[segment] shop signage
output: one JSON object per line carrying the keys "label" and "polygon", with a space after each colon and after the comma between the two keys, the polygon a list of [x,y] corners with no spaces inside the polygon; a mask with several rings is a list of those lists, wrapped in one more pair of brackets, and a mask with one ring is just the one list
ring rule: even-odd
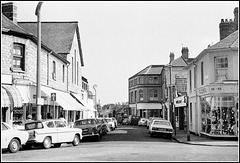
{"label": "shop signage", "polygon": [[[41,96],[41,98],[44,98],[42,99],[47,100],[47,96]],[[33,98],[34,99],[36,99],[36,95],[34,93]]]}
{"label": "shop signage", "polygon": [[202,88],[201,87],[198,91],[198,93],[199,95],[204,94],[208,92],[206,87]]}
{"label": "shop signage", "polygon": [[174,103],[175,107],[182,107],[186,106],[186,101],[184,97],[186,96],[181,96],[179,97],[178,97],[174,99]]}

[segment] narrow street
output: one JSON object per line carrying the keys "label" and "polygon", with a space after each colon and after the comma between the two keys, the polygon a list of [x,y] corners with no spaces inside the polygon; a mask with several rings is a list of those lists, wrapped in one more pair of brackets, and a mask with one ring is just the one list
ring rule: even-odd
{"label": "narrow street", "polygon": [[151,138],[147,133],[146,127],[136,126],[120,126],[115,130],[110,132],[99,141],[98,142],[90,139],[85,139],[81,142],[79,146],[74,147],[70,144],[64,144],[59,148],[54,148],[46,149],[36,148],[28,150],[21,150],[17,153],[13,154],[7,152],[3,152],[2,157],[2,161],[72,161],[238,161],[238,152],[236,148],[226,147],[203,146],[193,145],[189,145],[177,143],[164,137],[155,137]]}

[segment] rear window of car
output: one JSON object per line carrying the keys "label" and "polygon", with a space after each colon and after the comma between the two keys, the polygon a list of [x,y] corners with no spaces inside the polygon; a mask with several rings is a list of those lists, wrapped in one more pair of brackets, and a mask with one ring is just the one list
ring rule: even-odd
{"label": "rear window of car", "polygon": [[166,121],[154,121],[154,124],[165,125],[170,126],[170,123]]}
{"label": "rear window of car", "polygon": [[95,120],[91,119],[87,119],[89,120],[83,120],[77,121],[75,122],[75,126],[82,125],[92,124],[96,124]]}
{"label": "rear window of car", "polygon": [[40,122],[31,122],[33,123],[29,123],[25,124],[25,128],[26,130],[39,129],[43,128],[43,124]]}

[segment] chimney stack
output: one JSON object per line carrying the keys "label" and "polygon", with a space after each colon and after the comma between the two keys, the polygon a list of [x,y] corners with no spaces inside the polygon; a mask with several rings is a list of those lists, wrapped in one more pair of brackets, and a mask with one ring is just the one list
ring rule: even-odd
{"label": "chimney stack", "polygon": [[9,19],[15,23],[17,23],[17,6],[15,2],[11,2],[7,3],[3,3],[2,6],[2,14],[4,15]]}
{"label": "chimney stack", "polygon": [[182,47],[182,51],[181,49],[182,54],[182,58],[186,60],[187,58],[188,60],[189,55],[188,51],[189,53],[188,47]]}
{"label": "chimney stack", "polygon": [[233,10],[234,16],[234,21],[226,19],[224,20],[225,19],[221,19],[221,21],[219,25],[220,39],[221,40],[225,38],[237,30],[238,30],[238,7],[235,7],[234,12]]}
{"label": "chimney stack", "polygon": [[173,52],[170,52],[170,63],[174,60],[174,56],[175,56]]}

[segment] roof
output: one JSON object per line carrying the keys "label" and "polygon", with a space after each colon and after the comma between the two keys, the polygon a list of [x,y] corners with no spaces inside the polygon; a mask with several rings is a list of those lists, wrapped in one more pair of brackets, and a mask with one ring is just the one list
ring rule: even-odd
{"label": "roof", "polygon": [[14,32],[25,35],[31,36],[32,34],[28,32],[28,31],[14,23],[10,20],[4,15],[2,13],[2,29],[3,29],[7,32],[11,31]]}
{"label": "roof", "polygon": [[129,78],[131,78],[139,75],[160,75],[162,72],[164,65],[151,65],[149,66],[148,66],[133,76]]}
{"label": "roof", "polygon": [[207,48],[207,49],[211,50],[209,49],[216,49],[231,48],[238,48],[238,30],[234,32],[228,36],[217,43]]}
{"label": "roof", "polygon": [[209,52],[216,50],[222,50],[226,49],[233,50],[238,50],[238,41],[239,39],[238,34],[238,30],[234,32],[225,38],[221,40],[215,44],[211,46],[206,49],[203,50],[192,62],[189,66],[185,67],[186,69],[191,65],[192,65],[194,61],[195,62],[200,59]]}
{"label": "roof", "polygon": [[[4,15],[2,13],[2,33],[10,34],[18,36],[23,37],[30,39],[37,44],[37,36],[33,35],[31,32],[15,23],[14,23],[10,20]],[[53,53],[52,54],[58,58],[66,63],[70,63],[68,61],[61,56],[57,54],[53,51]],[[42,43],[42,48],[46,49],[49,53],[50,52],[53,50],[51,49],[44,43]]]}
{"label": "roof", "polygon": [[[59,54],[69,54],[71,49],[75,32],[77,33],[77,37],[79,49],[79,52],[81,60],[81,65],[83,66],[84,65],[83,60],[82,51],[81,47],[79,30],[77,21],[72,21],[68,22],[41,22],[41,27],[42,41],[55,52]],[[37,22],[18,22],[19,25],[33,34],[33,35],[37,36]]]}

